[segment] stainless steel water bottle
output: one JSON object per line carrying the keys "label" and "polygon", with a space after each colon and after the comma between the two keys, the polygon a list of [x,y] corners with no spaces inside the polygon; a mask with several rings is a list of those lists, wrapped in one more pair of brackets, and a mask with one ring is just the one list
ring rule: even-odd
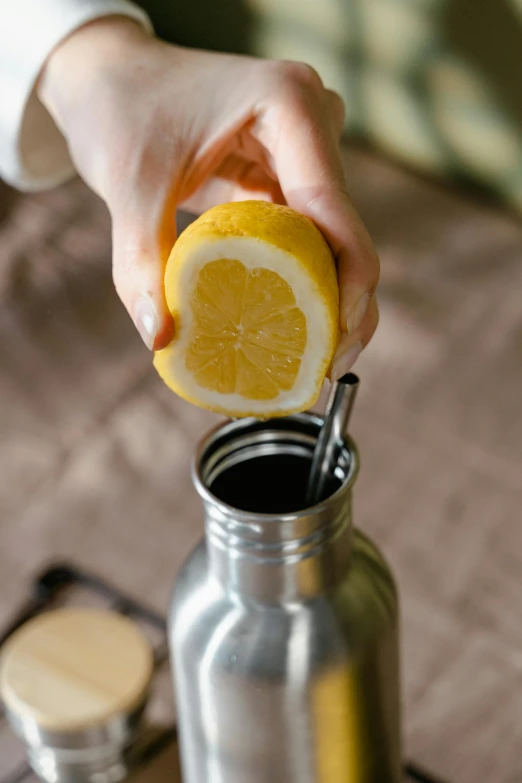
{"label": "stainless steel water bottle", "polygon": [[302,414],[274,421],[243,420],[226,423],[203,442],[194,464],[194,482],[204,504],[206,536],[177,577],[170,619],[170,640],[174,666],[182,766],[184,783],[400,783],[401,774],[397,596],[391,572],[373,543],[352,527],[351,496],[359,461],[353,442],[347,438],[339,449],[326,500],[311,508],[306,508],[306,487],[313,450],[322,421],[320,417]]}

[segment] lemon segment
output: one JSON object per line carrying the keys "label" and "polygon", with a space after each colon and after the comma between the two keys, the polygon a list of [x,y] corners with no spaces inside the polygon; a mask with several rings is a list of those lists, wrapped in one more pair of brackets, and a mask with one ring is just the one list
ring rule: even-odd
{"label": "lemon segment", "polygon": [[231,416],[281,416],[310,407],[316,401],[335,349],[338,337],[338,290],[334,259],[325,240],[311,221],[289,208],[261,202],[239,202],[213,208],[189,226],[179,238],[168,261],[165,276],[166,301],[175,321],[175,335],[169,346],[155,354],[154,365],[168,386],[180,396],[200,406]]}

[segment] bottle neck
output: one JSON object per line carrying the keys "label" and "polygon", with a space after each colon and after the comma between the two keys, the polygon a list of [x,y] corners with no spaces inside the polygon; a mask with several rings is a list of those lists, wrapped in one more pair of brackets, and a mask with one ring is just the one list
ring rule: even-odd
{"label": "bottle neck", "polygon": [[315,444],[323,420],[310,414],[298,414],[266,423],[251,419],[230,422],[217,429],[203,444],[194,462],[193,479],[204,505],[208,558],[211,572],[225,590],[239,599],[276,603],[310,599],[335,585],[345,573],[350,555],[351,533],[351,493],[358,467],[355,445],[348,439],[339,446],[336,468],[329,480],[330,496],[312,508],[306,508],[306,489]]}
{"label": "bottle neck", "polygon": [[228,514],[212,503],[205,503],[205,521],[208,559],[211,574],[227,592],[242,600],[249,600],[264,603],[284,603],[308,600],[332,588],[341,581],[348,567],[351,545],[351,492],[347,491],[336,503],[323,506],[303,516],[272,519],[253,516],[239,519]]}

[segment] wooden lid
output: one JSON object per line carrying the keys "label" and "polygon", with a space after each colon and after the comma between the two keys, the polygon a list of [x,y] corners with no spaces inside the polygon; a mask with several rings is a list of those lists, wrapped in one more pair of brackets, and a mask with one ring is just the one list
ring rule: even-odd
{"label": "wooden lid", "polygon": [[0,694],[8,709],[19,718],[33,718],[40,728],[59,731],[73,732],[104,725],[110,718],[130,712],[144,699],[153,671],[153,656],[150,644],[137,626],[130,620],[115,612],[83,609],[62,609],[45,613],[26,623],[5,644],[0,664]]}

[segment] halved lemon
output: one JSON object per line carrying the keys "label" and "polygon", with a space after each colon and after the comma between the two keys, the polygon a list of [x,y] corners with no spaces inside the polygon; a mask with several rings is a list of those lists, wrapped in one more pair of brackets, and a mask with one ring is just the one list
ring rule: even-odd
{"label": "halved lemon", "polygon": [[338,287],[334,258],[322,234],[309,219],[289,208],[260,201],[244,201],[215,207],[202,215],[181,234],[168,260],[165,276],[166,301],[175,321],[175,336],[168,346],[155,354],[154,365],[165,383],[181,397],[199,406],[233,417],[252,416],[263,418],[285,415],[308,408],[317,400],[338,340]]}

